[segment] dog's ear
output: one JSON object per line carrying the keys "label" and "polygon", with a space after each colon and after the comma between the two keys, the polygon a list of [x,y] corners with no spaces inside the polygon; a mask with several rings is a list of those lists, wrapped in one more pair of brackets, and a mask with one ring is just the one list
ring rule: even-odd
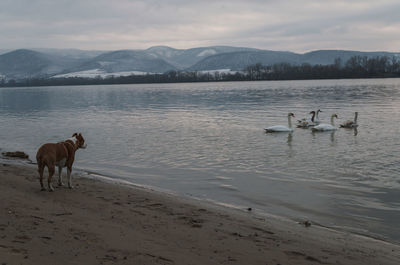
{"label": "dog's ear", "polygon": [[79,134],[75,133],[71,136],[74,137],[78,135]]}

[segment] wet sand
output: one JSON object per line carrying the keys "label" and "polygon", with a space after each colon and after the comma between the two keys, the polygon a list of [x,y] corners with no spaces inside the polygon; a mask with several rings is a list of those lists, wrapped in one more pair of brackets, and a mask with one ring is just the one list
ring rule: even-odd
{"label": "wet sand", "polygon": [[55,188],[55,192],[41,191],[35,166],[0,164],[0,264],[183,264],[258,264],[262,265],[313,264],[331,264],[396,265],[400,264],[400,246],[379,240],[329,229],[315,225],[308,226],[291,221],[274,217],[266,217],[262,218],[252,211],[238,211],[208,204],[191,199],[162,193],[139,187],[109,183],[84,177],[74,176],[75,189],[71,190],[66,187]]}

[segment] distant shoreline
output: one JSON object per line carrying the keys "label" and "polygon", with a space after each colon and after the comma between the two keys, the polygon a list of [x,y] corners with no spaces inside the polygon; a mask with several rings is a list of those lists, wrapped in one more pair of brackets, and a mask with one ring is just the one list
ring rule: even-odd
{"label": "distant shoreline", "polygon": [[[77,86],[110,85],[117,85],[140,84],[172,84],[189,83],[193,83],[234,82],[240,82],[273,81],[294,81],[317,80],[337,80],[360,79],[385,79],[400,78],[400,75],[384,75],[386,76],[352,77],[340,77],[334,78],[330,77],[293,79],[261,79],[253,80],[249,79],[237,80],[232,80],[228,79],[224,80],[201,80],[195,81],[191,80],[173,81],[159,81],[155,80],[151,81],[142,81],[138,80],[130,82],[126,81],[130,76],[121,78],[107,78],[99,80],[100,79],[73,77],[58,79],[32,79],[20,81],[9,83],[0,83],[0,87],[8,88],[17,87],[37,87],[60,86]],[[123,81],[118,82],[119,79]],[[131,77],[134,79],[136,77]]]}

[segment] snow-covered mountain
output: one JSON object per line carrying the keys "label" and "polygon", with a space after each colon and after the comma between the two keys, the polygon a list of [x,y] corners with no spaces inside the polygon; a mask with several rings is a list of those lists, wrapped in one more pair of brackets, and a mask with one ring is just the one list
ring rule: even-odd
{"label": "snow-covered mountain", "polygon": [[209,56],[188,68],[187,70],[194,71],[224,69],[229,69],[237,71],[243,70],[245,68],[250,65],[254,65],[260,63],[263,65],[271,65],[279,63],[288,63],[294,65],[300,65],[306,63],[313,65],[318,65],[316,64],[324,65],[333,64],[338,57],[343,64],[353,56],[359,56],[371,58],[379,56],[396,57],[400,57],[400,53],[378,52],[365,52],[355,51],[333,50],[319,50],[303,54],[299,54],[290,52],[270,51],[264,50],[257,50],[255,51],[248,51],[224,53]]}
{"label": "snow-covered mountain", "polygon": [[72,68],[79,64],[80,60],[55,55],[47,54],[25,49],[20,49],[0,55],[0,75],[4,76],[7,78],[13,78],[17,79],[35,77],[47,77],[61,72],[68,68]]}
{"label": "snow-covered mountain", "polygon": [[0,55],[3,54],[7,53],[13,50],[11,49],[0,49]]}
{"label": "snow-covered mountain", "polygon": [[117,51],[107,52],[88,60],[82,64],[71,70],[75,71],[79,71],[97,69],[103,70],[109,73],[125,71],[136,71],[149,72],[162,73],[171,70],[176,70],[176,67],[162,59],[157,57],[150,54],[145,51],[125,50],[119,50]]}
{"label": "snow-covered mountain", "polygon": [[183,50],[174,49],[166,46],[157,46],[149,48],[145,51],[150,54],[166,61],[173,65],[178,69],[183,70],[189,68],[200,61],[210,56],[227,53],[233,52],[252,51],[257,51],[256,49],[225,46],[216,46],[195,48]]}
{"label": "snow-covered mountain", "polygon": [[297,54],[289,52],[266,51],[260,50],[256,50],[252,51],[243,51],[223,53],[215,55],[209,56],[200,61],[187,69],[192,71],[225,69],[229,69],[237,71],[243,70],[245,68],[250,65],[254,65],[258,63],[265,65],[270,65],[283,62],[293,64],[297,64],[301,63],[302,55]]}
{"label": "snow-covered mountain", "polygon": [[357,51],[335,50],[318,50],[303,54],[302,59],[302,63],[308,63],[313,65],[318,64],[325,65],[334,63],[335,58],[340,58],[343,64],[351,58],[351,57],[358,56],[364,57],[365,56],[369,58],[374,57],[382,56],[393,57],[399,57],[400,53],[380,52],[363,52]]}
{"label": "snow-covered mountain", "polygon": [[291,52],[273,51],[239,47],[221,46],[215,46],[186,49],[176,49],[165,46],[157,46],[142,50],[93,51],[71,49],[36,49],[32,50],[22,49],[0,53],[0,79],[19,79],[33,77],[71,77],[76,76],[87,77],[128,75],[133,74],[137,75],[151,73],[162,73],[170,71],[214,71],[218,70],[231,71],[240,71],[248,66],[258,63],[265,65],[272,65],[278,63],[302,64],[306,63],[313,64],[332,64],[337,57],[344,63],[353,56],[361,56],[374,57],[379,56],[400,57],[400,53],[347,51],[339,50],[322,50],[301,54]]}
{"label": "snow-covered mountain", "polygon": [[99,50],[90,50],[70,49],[65,49],[45,48],[38,48],[34,49],[31,49],[31,50],[47,54],[52,55],[70,58],[73,59],[88,59],[93,58],[104,53],[109,51]]}

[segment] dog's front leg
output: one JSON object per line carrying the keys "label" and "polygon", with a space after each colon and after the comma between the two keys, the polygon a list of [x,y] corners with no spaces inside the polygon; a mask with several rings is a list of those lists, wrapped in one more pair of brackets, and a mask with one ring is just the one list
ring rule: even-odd
{"label": "dog's front leg", "polygon": [[63,186],[64,185],[62,181],[62,167],[60,166],[59,165],[58,170],[59,177],[58,184],[59,186]]}
{"label": "dog's front leg", "polygon": [[71,174],[72,168],[69,168],[68,166],[67,171],[68,182],[68,186],[71,190],[73,188],[72,183],[72,178]]}
{"label": "dog's front leg", "polygon": [[54,174],[55,170],[55,166],[53,165],[49,166],[48,167],[49,174],[48,179],[48,190],[51,192],[55,191],[54,190],[54,189],[51,183],[52,182],[52,178]]}

